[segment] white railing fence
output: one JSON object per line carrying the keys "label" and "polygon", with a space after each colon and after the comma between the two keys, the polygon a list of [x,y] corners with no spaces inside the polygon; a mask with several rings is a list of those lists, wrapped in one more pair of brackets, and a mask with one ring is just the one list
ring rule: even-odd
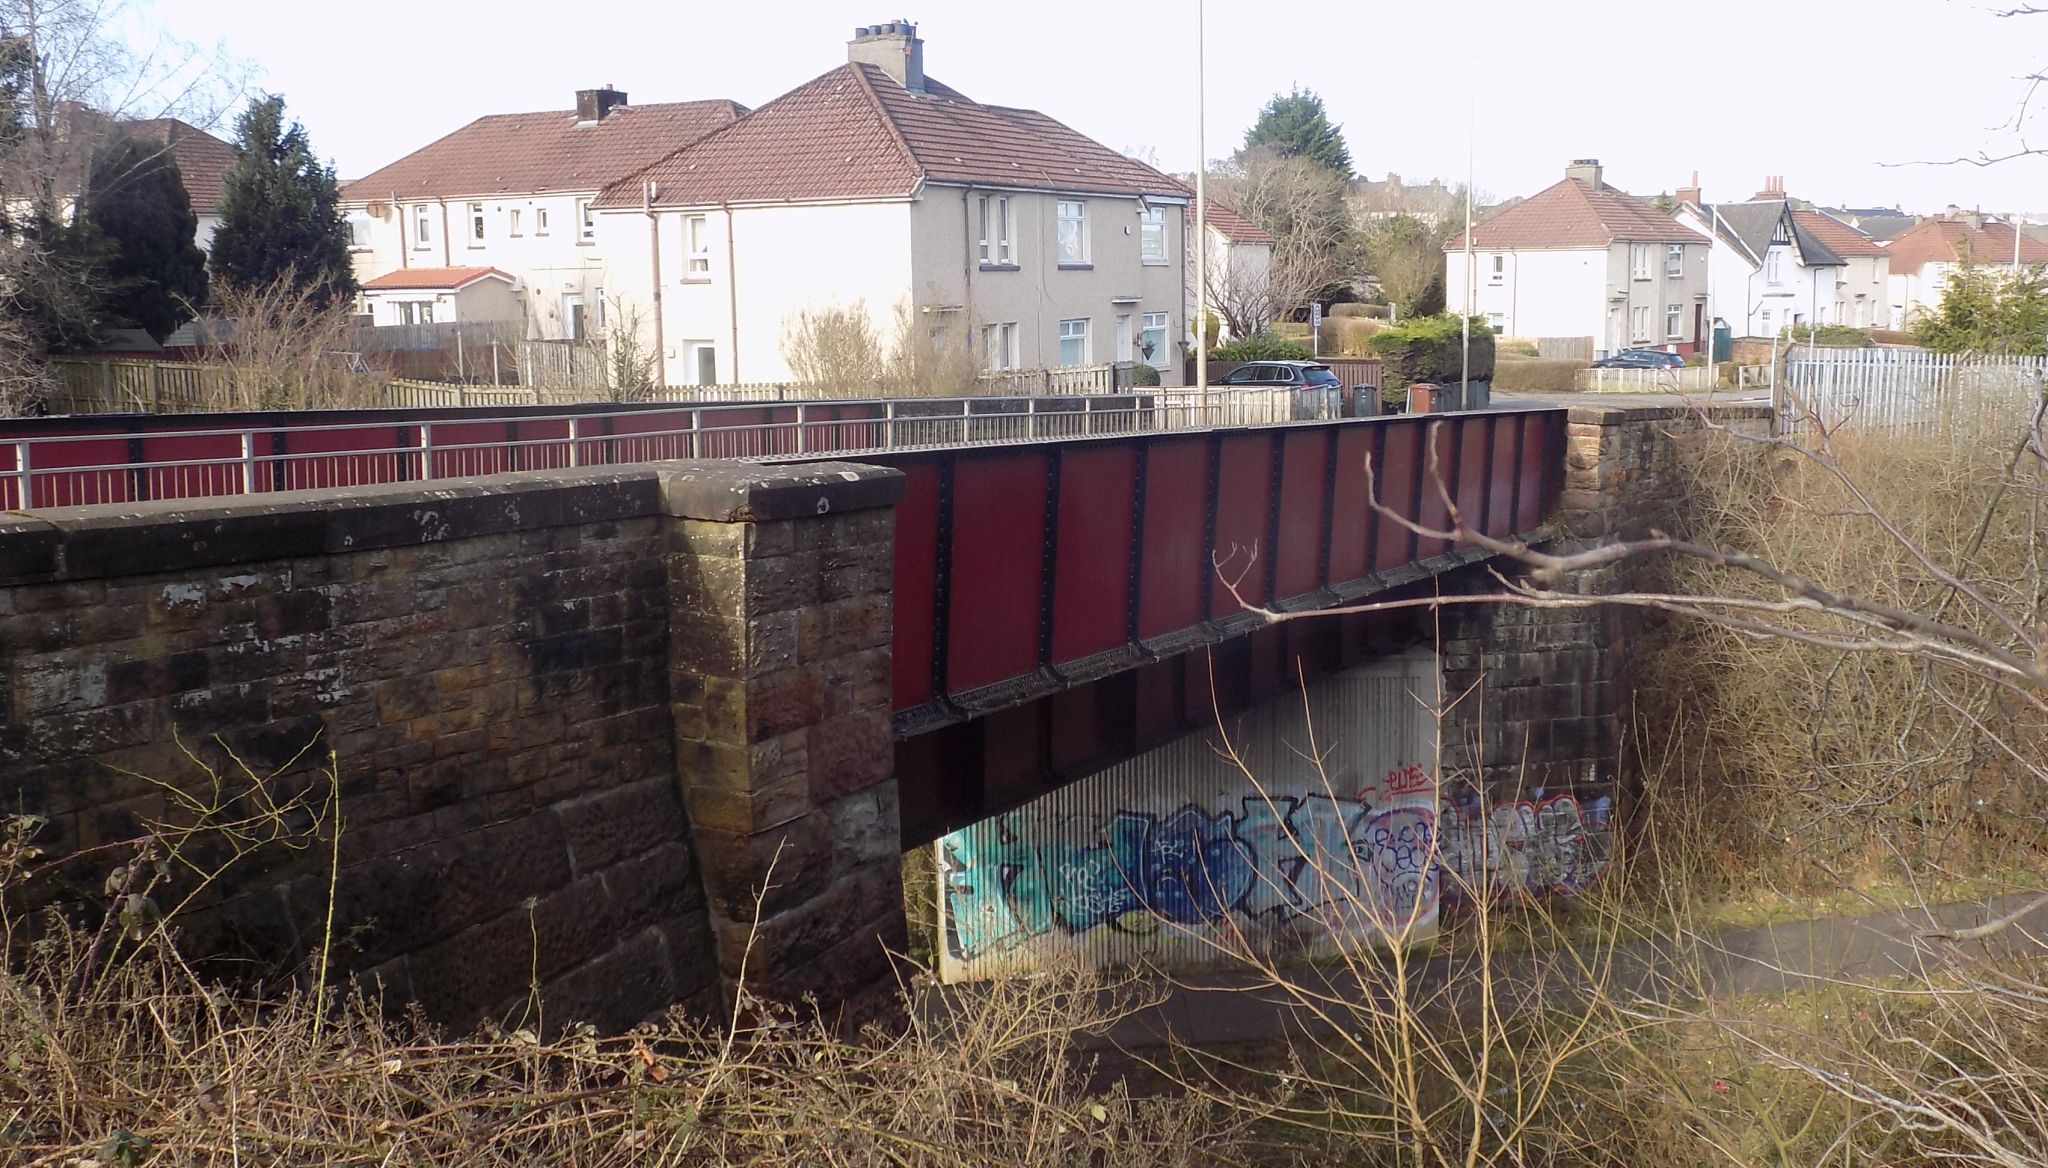
{"label": "white railing fence", "polygon": [[1578,371],[1576,378],[1576,389],[1582,392],[1650,393],[1700,393],[1713,389],[1717,383],[1717,366],[1689,366],[1675,369],[1619,368],[1590,368]]}
{"label": "white railing fence", "polygon": [[1773,395],[1782,433],[1797,433],[1848,426],[1892,430],[1929,429],[1991,421],[2025,409],[2039,399],[2044,376],[2048,376],[2048,359],[2037,357],[1979,357],[1904,348],[1856,349],[1797,349],[1785,359]]}

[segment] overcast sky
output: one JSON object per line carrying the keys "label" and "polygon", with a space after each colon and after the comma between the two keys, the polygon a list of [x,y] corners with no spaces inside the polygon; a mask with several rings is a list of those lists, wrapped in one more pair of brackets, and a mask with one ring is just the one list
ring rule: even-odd
{"label": "overcast sky", "polygon": [[[1599,157],[1611,183],[1644,195],[1681,186],[1697,168],[1709,198],[1743,198],[1779,174],[1790,194],[1827,203],[1934,211],[1948,204],[2048,214],[2048,156],[1988,167],[1888,165],[2014,149],[2016,137],[1989,129],[2014,115],[2027,73],[2048,64],[2048,15],[2000,19],[1986,0],[1724,0],[1677,5],[1640,0],[1474,0],[1463,5],[1369,2],[1308,5],[1246,0],[1208,0],[1208,155],[1228,155],[1269,95],[1298,84],[1323,94],[1362,175],[1463,179],[1470,147],[1478,189],[1497,195],[1530,194],[1560,177],[1567,158]],[[486,113],[569,108],[574,89],[612,83],[639,103],[720,97],[756,106],[839,63],[854,25],[904,17],[920,24],[929,74],[981,101],[1038,108],[1114,148],[1150,147],[1167,169],[1187,170],[1196,156],[1193,3],[996,5],[982,0],[930,0],[893,10],[821,0],[412,1],[398,6],[277,4],[274,0],[159,0],[157,12],[174,36],[226,47],[254,67],[257,87],[281,94],[344,179],[366,173]]]}

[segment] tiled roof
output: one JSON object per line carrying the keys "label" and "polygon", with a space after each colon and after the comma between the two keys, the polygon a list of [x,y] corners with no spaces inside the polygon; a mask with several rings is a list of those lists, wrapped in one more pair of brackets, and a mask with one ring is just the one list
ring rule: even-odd
{"label": "tiled roof", "polygon": [[123,122],[122,128],[131,138],[165,145],[178,168],[193,211],[198,214],[213,214],[219,211],[225,174],[235,161],[235,146],[176,117]]}
{"label": "tiled roof", "polygon": [[516,284],[512,276],[494,267],[441,267],[399,269],[364,282],[361,287],[366,290],[458,290],[483,278],[494,277]]}
{"label": "tiled roof", "polygon": [[1876,241],[1856,228],[1821,211],[1796,209],[1793,213],[1796,224],[1839,256],[1846,257],[1884,255],[1886,250]]}
{"label": "tiled roof", "polygon": [[486,116],[344,187],[343,199],[360,202],[378,199],[583,191],[594,191],[742,116],[746,108],[725,100],[618,106],[596,122],[580,122],[574,110]]}
{"label": "tiled roof", "polygon": [[[1218,233],[1231,243],[1272,245],[1277,241],[1257,224],[1226,205],[1211,200],[1205,211],[1205,218],[1208,228]],[[1186,222],[1191,228],[1195,218],[1194,209],[1191,203],[1185,211]]]}
{"label": "tiled roof", "polygon": [[[1886,247],[1891,269],[1895,274],[1916,271],[1928,262],[1956,262],[1966,258],[1985,264],[2010,263],[2014,255],[2014,231],[2010,224],[1986,220],[1981,228],[1973,228],[1965,219],[1938,217],[1925,220],[1897,237]],[[2022,263],[2048,263],[2048,245],[2021,232],[2019,257]]]}
{"label": "tiled roof", "polygon": [[1181,183],[1110,149],[1035,111],[983,105],[927,77],[925,93],[912,93],[875,65],[851,63],[835,68],[614,185],[598,201],[599,206],[638,206],[645,181],[654,184],[654,202],[664,206],[705,206],[731,202],[771,202],[906,196],[922,181],[1094,193],[1143,194],[1185,197]]}
{"label": "tiled roof", "polygon": [[[1706,243],[1706,238],[1639,199],[1604,184],[1597,189],[1570,177],[1472,227],[1473,248],[1504,250],[1523,248],[1603,248],[1617,241],[1687,243]],[[1465,247],[1463,231],[1445,243],[1446,251]]]}
{"label": "tiled roof", "polygon": [[[176,117],[119,121],[78,102],[63,102],[58,105],[59,132],[62,144],[56,163],[57,193],[67,198],[74,196],[84,176],[86,162],[94,152],[118,136],[126,137],[154,150],[168,146],[168,154],[178,167],[194,213],[205,215],[218,213],[224,175],[236,158],[233,145]],[[22,179],[0,172],[0,180],[21,183]]]}
{"label": "tiled roof", "polygon": [[[1809,267],[1840,266],[1846,262],[1819,236],[1805,227],[1797,217],[1809,213],[1796,210],[1783,197],[1742,202],[1711,204],[1698,208],[1703,218],[1715,224],[1722,238],[1747,256],[1753,265],[1760,265],[1788,212],[1792,215],[1791,234],[1796,242],[1801,265]],[[1837,224],[1853,234],[1853,229]]]}

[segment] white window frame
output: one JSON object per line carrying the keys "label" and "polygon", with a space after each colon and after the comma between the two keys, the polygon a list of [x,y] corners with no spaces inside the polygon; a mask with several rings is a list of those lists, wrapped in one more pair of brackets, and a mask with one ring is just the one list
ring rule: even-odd
{"label": "white window frame", "polygon": [[470,222],[469,238],[466,245],[471,248],[480,248],[484,246],[486,230],[484,204],[480,202],[469,202],[468,207]]}
{"label": "white window frame", "polygon": [[1770,337],[1777,335],[1774,329],[1774,309],[1766,307],[1761,310],[1761,331],[1763,336]]}
{"label": "white window frame", "polygon": [[508,213],[508,235],[512,237],[519,237],[523,236],[522,225],[522,210],[518,208],[511,208]]}
{"label": "white window frame", "polygon": [[1504,335],[1506,330],[1507,318],[1505,313],[1489,312],[1487,316],[1487,322],[1497,335]]}
{"label": "white window frame", "polygon": [[412,246],[416,250],[424,250],[432,248],[432,226],[430,213],[431,204],[415,204],[414,217],[414,237]]}
{"label": "white window frame", "polygon": [[608,313],[605,293],[605,289],[601,286],[594,288],[595,304],[595,334],[602,335],[606,332],[608,324]]}
{"label": "white window frame", "polygon": [[1668,244],[1667,251],[1665,273],[1668,278],[1682,278],[1684,274],[1684,246],[1680,244]]}
{"label": "white window frame", "polygon": [[1782,283],[1782,257],[1783,253],[1781,249],[1773,247],[1767,251],[1765,261],[1765,275],[1767,283],[1774,285]]}
{"label": "white window frame", "polygon": [[1635,243],[1630,245],[1631,278],[1635,280],[1650,280],[1651,274],[1650,245],[1645,243]]}
{"label": "white window frame", "polygon": [[534,235],[539,236],[545,236],[549,234],[549,208],[543,205],[535,207]]}
{"label": "white window frame", "polygon": [[[1060,367],[1076,367],[1089,365],[1092,359],[1092,331],[1091,318],[1062,319],[1058,324],[1059,362]],[[1078,341],[1079,360],[1067,361],[1067,345],[1068,341]]]}
{"label": "white window frame", "polygon": [[1010,201],[1008,197],[984,195],[978,201],[979,235],[979,264],[992,267],[1015,266],[1015,255],[1011,234]]}
{"label": "white window frame", "polygon": [[[1148,312],[1141,315],[1140,322],[1138,358],[1156,369],[1165,370],[1170,363],[1170,314],[1166,312]],[[1152,354],[1146,355],[1143,349],[1148,337],[1156,333],[1158,338]]]}
{"label": "white window frame", "polygon": [[1014,370],[1019,367],[1018,338],[1019,332],[1017,322],[996,322],[985,325],[982,330],[983,360],[984,369],[991,372]]}
{"label": "white window frame", "polygon": [[685,259],[684,279],[689,280],[705,280],[709,278],[710,265],[708,216],[703,215],[684,216],[682,224]]}
{"label": "white window frame", "polygon": [[[716,343],[709,340],[685,340],[682,344],[686,384],[696,386],[717,384]],[[712,380],[706,381],[702,379],[703,361],[705,354],[710,355]]]}
{"label": "white window frame", "polygon": [[370,225],[372,220],[366,211],[358,210],[349,213],[346,219],[350,234],[349,247],[350,251],[368,251],[372,249],[371,233],[372,229]]}
{"label": "white window frame", "polygon": [[[1090,264],[1090,254],[1087,206],[1085,200],[1056,200],[1056,260],[1060,267],[1078,267]],[[1075,224],[1076,250],[1071,254],[1067,247],[1067,227],[1069,223]]]}
{"label": "white window frame", "polygon": [[595,218],[591,207],[592,199],[577,199],[576,206],[578,220],[579,242],[595,241]]}
{"label": "white window frame", "polygon": [[1505,254],[1493,254],[1491,258],[1491,269],[1489,283],[1495,286],[1502,285],[1504,278]]}
{"label": "white window frame", "polygon": [[1683,320],[1683,306],[1676,304],[1667,304],[1666,313],[1666,340],[1682,340],[1684,331]]}
{"label": "white window frame", "polygon": [[1633,305],[1630,310],[1630,343],[1646,342],[1650,340],[1650,326],[1649,307],[1645,305]]}
{"label": "white window frame", "polygon": [[1170,263],[1167,236],[1166,208],[1162,206],[1148,206],[1142,213],[1140,231],[1140,245],[1141,264],[1149,266],[1165,266]]}

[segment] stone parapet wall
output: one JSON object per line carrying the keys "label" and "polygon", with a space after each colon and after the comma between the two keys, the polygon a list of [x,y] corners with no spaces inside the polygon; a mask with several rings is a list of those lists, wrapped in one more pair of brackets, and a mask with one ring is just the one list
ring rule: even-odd
{"label": "stone parapet wall", "polygon": [[[788,471],[714,464],[659,464],[247,498],[55,510],[0,520],[0,806],[49,819],[36,841],[94,887],[147,822],[183,819],[169,789],[200,790],[242,760],[281,794],[319,786],[330,754],[339,778],[339,849],[262,849],[197,898],[180,923],[192,951],[274,970],[305,959],[328,926],[329,858],[338,854],[332,917],[338,968],[455,1024],[523,1017],[535,980],[549,1018],[622,1026],[676,1002],[716,1005],[748,861],[726,853],[737,825],[756,850],[789,837],[785,903],[872,873],[885,849],[894,873],[896,822],[887,730],[889,506],[898,486],[894,472],[829,465]],[[741,824],[710,794],[734,759],[700,747],[702,729],[730,716],[697,665],[734,647],[725,618],[761,634],[743,643],[764,663],[777,652],[798,663],[812,690],[765,695],[746,709],[756,726],[832,710],[819,729],[769,743],[810,757],[817,788],[788,817]],[[901,906],[882,880],[833,902],[832,940]],[[679,588],[677,564],[738,564],[744,587],[727,595],[728,578]],[[789,553],[752,566],[751,555],[780,541]],[[742,749],[740,782],[760,779]]]}

